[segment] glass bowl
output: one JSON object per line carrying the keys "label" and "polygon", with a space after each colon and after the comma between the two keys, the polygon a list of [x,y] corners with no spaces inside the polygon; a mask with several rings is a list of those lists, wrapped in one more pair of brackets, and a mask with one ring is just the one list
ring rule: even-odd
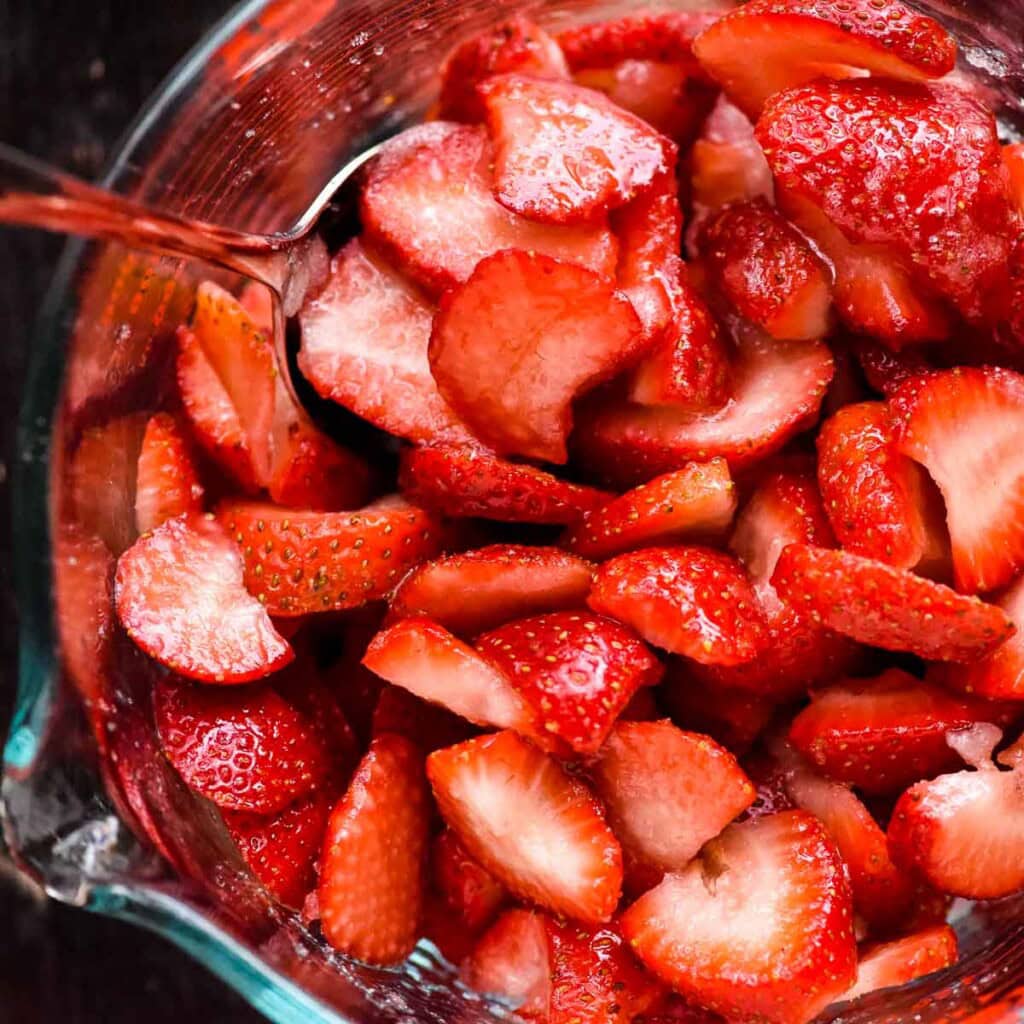
{"label": "glass bowl", "polygon": [[[508,1017],[508,1009],[466,991],[434,949],[424,942],[400,970],[373,969],[330,953],[305,929],[298,917],[270,900],[245,870],[213,812],[183,786],[159,752],[149,715],[146,665],[116,634],[104,637],[104,678],[82,678],[91,651],[58,647],[53,584],[55,565],[83,579],[67,491],[68,453],[98,422],[154,409],[167,385],[173,328],[189,310],[196,281],[211,274],[210,269],[105,244],[68,247],[33,341],[33,360],[22,413],[14,490],[15,570],[21,620],[18,704],[5,752],[2,806],[6,842],[20,867],[55,899],[149,927],[187,950],[278,1024],[456,1021],[476,1024]],[[433,100],[437,60],[456,39],[516,10],[548,24],[597,19],[631,4],[570,0],[253,0],[238,7],[184,60],[130,130],[107,178],[108,186],[181,214],[252,232],[290,231],[349,158],[422,114]],[[829,1009],[821,1019],[849,1022],[963,1021],[996,1024],[1024,1021],[1024,901],[957,907],[956,924],[966,956],[953,970]],[[1024,8],[1019,0],[936,1],[927,8],[952,26],[961,40],[964,64],[985,81],[1008,135],[1015,135],[1024,97]],[[124,481],[134,453],[108,437],[104,479],[92,497],[91,517],[114,553],[124,546],[131,508]],[[88,608],[88,594],[75,590],[66,595],[72,606]],[[88,649],[94,638],[85,630],[78,638]],[[94,736],[89,721],[105,723]]]}

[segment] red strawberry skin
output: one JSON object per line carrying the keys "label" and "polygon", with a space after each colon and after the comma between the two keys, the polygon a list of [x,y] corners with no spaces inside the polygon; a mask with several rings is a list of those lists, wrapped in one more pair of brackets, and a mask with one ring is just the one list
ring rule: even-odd
{"label": "red strawberry skin", "polygon": [[475,728],[463,718],[439,705],[430,703],[397,686],[385,686],[380,694],[373,712],[371,728],[371,736],[376,737],[386,733],[398,733],[416,744],[425,754],[466,740],[476,733]]}
{"label": "red strawberry skin", "polygon": [[947,924],[939,924],[887,942],[874,944],[864,949],[860,954],[856,984],[844,995],[843,999],[854,999],[880,989],[904,985],[925,975],[942,970],[956,963],[958,956],[957,934]]}
{"label": "red strawberry skin", "polygon": [[557,38],[569,66],[574,70],[606,67],[623,60],[640,60],[668,63],[692,62],[689,52],[693,40],[700,31],[715,20],[717,16],[715,12],[661,10],[631,12],[617,18],[570,27],[560,32]]}
{"label": "red strawberry skin", "polygon": [[433,840],[431,861],[433,880],[436,888],[443,896],[448,906],[458,917],[465,927],[472,932],[479,932],[494,919],[506,898],[505,889],[470,856],[454,832],[447,828]]}
{"label": "red strawberry skin", "polygon": [[148,420],[139,457],[135,495],[136,526],[140,535],[177,515],[202,512],[203,489],[191,456],[187,439],[173,418],[168,413],[159,413]]}

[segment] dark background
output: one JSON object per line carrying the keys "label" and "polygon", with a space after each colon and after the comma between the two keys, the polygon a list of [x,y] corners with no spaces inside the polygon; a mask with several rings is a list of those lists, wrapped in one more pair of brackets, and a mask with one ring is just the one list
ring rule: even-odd
{"label": "dark background", "polygon": [[[202,33],[230,7],[230,0],[177,0],[152,6],[133,0],[0,0],[0,139],[90,179],[101,173],[115,143],[142,103]],[[0,856],[0,1021],[22,1024],[174,1024],[194,1019],[215,1024],[255,1024],[263,1019],[204,970],[162,940],[117,922],[38,900],[18,884]],[[33,322],[64,242],[38,233],[0,229],[0,630],[0,734],[5,733],[15,685],[16,611],[10,587],[10,545],[9,476],[13,458],[13,431]]]}

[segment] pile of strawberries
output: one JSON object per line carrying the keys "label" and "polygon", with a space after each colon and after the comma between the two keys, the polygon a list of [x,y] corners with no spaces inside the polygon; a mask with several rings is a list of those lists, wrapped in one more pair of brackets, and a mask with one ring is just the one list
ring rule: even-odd
{"label": "pile of strawberries", "polygon": [[162,752],[191,790],[212,802],[255,876],[340,951],[376,964],[396,964],[427,936],[478,990],[506,997],[525,1018],[557,1024],[719,1020],[803,1024],[827,1006],[955,963],[957,939],[944,920],[952,897],[996,899],[1024,888],[1024,571],[1024,159],[955,64],[956,43],[938,23],[891,0],[753,0],[726,14],[640,13],[551,35],[520,17],[460,44],[443,66],[436,116],[389,141],[360,182],[361,233],[341,248],[299,315],[298,368],[314,389],[364,422],[329,437],[293,399],[274,360],[268,294],[204,284],[178,340],[175,395],[156,415],[125,415],[83,432],[70,459],[58,545],[58,609],[68,670],[86,697],[102,746],[113,651],[125,635],[146,655]]}

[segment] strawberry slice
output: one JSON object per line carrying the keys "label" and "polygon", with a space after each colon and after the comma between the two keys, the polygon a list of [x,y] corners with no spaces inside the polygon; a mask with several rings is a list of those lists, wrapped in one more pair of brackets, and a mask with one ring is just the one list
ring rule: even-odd
{"label": "strawberry slice", "polygon": [[528,729],[532,714],[505,676],[495,665],[432,621],[424,618],[409,618],[401,621],[379,633],[368,646],[363,662],[367,668],[389,682],[404,689],[425,700],[440,705],[472,722],[489,727]]}
{"label": "strawberry slice", "polygon": [[1006,722],[1013,706],[954,696],[899,669],[890,669],[874,679],[850,680],[815,694],[811,704],[797,715],[790,728],[789,738],[795,747],[828,776],[859,787],[869,794],[895,792],[914,782],[956,767],[961,761],[945,740],[947,733],[981,722]]}
{"label": "strawberry slice", "polygon": [[296,511],[258,502],[224,502],[216,513],[243,555],[245,585],[270,614],[285,617],[355,608],[387,595],[411,566],[436,554],[440,543],[440,527],[435,517],[397,497],[383,499],[356,511],[325,513]]}
{"label": "strawberry slice", "polygon": [[431,754],[427,762],[428,776],[443,816],[470,853],[515,896],[589,923],[607,921],[618,903],[622,880],[621,847],[603,820],[597,801],[580,782],[566,774],[555,760],[509,730],[483,737]]}
{"label": "strawberry slice", "polygon": [[918,80],[941,77],[954,69],[957,43],[939,23],[896,0],[856,0],[840,3],[835,0],[753,0],[721,18],[697,37],[692,50],[710,75],[723,86],[730,98],[754,118],[769,96],[824,75],[843,79],[864,71],[894,79]]}
{"label": "strawberry slice", "polygon": [[733,370],[733,395],[725,405],[714,411],[695,411],[670,407],[644,407],[601,397],[581,408],[574,436],[575,448],[586,466],[605,479],[628,486],[648,480],[692,460],[704,461],[718,456],[726,458],[733,473],[779,450],[791,437],[813,423],[833,373],[833,360],[827,348],[819,342],[778,342],[758,333],[746,333],[739,342],[739,356]]}
{"label": "strawberry slice", "polygon": [[539,613],[582,606],[590,589],[593,567],[581,558],[554,548],[510,544],[489,546],[473,551],[445,556],[419,566],[405,578],[392,597],[389,617],[392,621],[409,617],[429,617],[456,635],[472,636],[511,620]]}
{"label": "strawberry slice", "polygon": [[272,816],[225,810],[222,814],[226,828],[253,874],[278,900],[288,906],[299,908],[316,882],[315,861],[318,855],[332,805],[332,796],[329,790],[318,790],[298,800]]}
{"label": "strawberry slice", "polygon": [[578,521],[586,512],[606,504],[612,496],[607,492],[569,482],[529,465],[507,461],[484,449],[475,446],[431,445],[403,451],[398,484],[405,495],[417,503],[450,516],[470,516],[506,522],[568,524]]}
{"label": "strawberry slice", "polygon": [[652,61],[662,63],[693,62],[690,52],[693,41],[700,32],[718,18],[715,12],[662,10],[631,12],[614,19],[572,26],[559,33],[557,40],[571,69],[602,68],[626,59]]}
{"label": "strawberry slice", "polygon": [[573,262],[609,277],[614,271],[617,243],[600,216],[585,225],[567,226],[540,224],[524,218],[499,203],[492,194],[495,153],[483,127],[433,121],[413,128],[390,140],[367,170],[361,198],[361,215],[367,238],[382,249],[406,274],[434,294],[465,281],[482,258],[509,248],[532,251]]}
{"label": "strawberry slice", "polygon": [[906,869],[916,871],[937,890],[970,899],[998,899],[1024,889],[1024,862],[1019,855],[1024,834],[1024,798],[1019,770],[1004,771],[992,765],[979,771],[962,771],[917,783],[901,796],[891,816],[888,832],[889,847],[895,861]]}
{"label": "strawberry slice", "polygon": [[939,924],[888,942],[875,944],[863,950],[858,961],[856,984],[841,998],[851,1000],[877,990],[904,985],[918,978],[942,970],[956,963],[958,958],[958,945],[956,933],[947,924]]}
{"label": "strawberry slice", "polygon": [[895,394],[904,382],[927,373],[933,368],[920,349],[906,348],[898,351],[870,338],[857,338],[854,342],[854,349],[863,374],[871,388],[885,397]]}
{"label": "strawberry slice", "polygon": [[625,551],[687,538],[720,536],[730,523],[736,508],[735,488],[725,460],[718,458],[706,463],[689,463],[680,470],[657,478],[586,514],[578,524],[567,531],[561,543],[575,553],[597,561]]}
{"label": "strawberry slice", "polygon": [[137,541],[118,561],[115,582],[116,604],[119,620],[135,644],[162,664],[187,677],[213,683],[241,683],[267,675],[293,660],[293,650],[275,629],[264,606],[245,590],[243,561],[230,536],[209,516],[190,516],[169,520]]}
{"label": "strawberry slice", "polygon": [[477,734],[477,730],[465,719],[439,705],[422,700],[403,688],[384,684],[372,713],[371,738],[386,733],[395,733],[404,736],[416,744],[425,754],[462,742]]}
{"label": "strawberry slice", "polygon": [[554,39],[526,17],[517,15],[479,34],[464,40],[447,57],[442,67],[439,116],[443,119],[473,123],[483,121],[486,111],[476,86],[494,75],[516,72],[554,79],[569,79],[569,70],[559,45]]}
{"label": "strawberry slice", "polygon": [[274,317],[273,294],[269,288],[257,281],[249,281],[242,288],[238,296],[239,303],[257,329],[269,332],[273,330]]}
{"label": "strawberry slice", "polygon": [[477,638],[476,648],[503,672],[533,712],[535,734],[560,738],[578,753],[595,753],[602,745],[616,719],[639,688],[657,683],[663,671],[659,662],[639,639],[618,623],[584,612],[557,612],[511,622]]}
{"label": "strawberry slice", "polygon": [[484,868],[469,855],[455,833],[450,829],[445,829],[433,842],[431,849],[431,865],[434,884],[452,912],[456,914],[464,927],[472,932],[479,932],[494,920],[506,898],[506,891]]}
{"label": "strawberry slice", "polygon": [[1024,423],[1024,377],[1007,369],[964,367],[907,380],[890,401],[898,450],[925,466],[943,494],[952,546],[954,572],[957,588],[969,592],[987,591],[1008,584],[1024,565],[1024,457],[1019,446],[1020,425]]}
{"label": "strawberry slice", "polygon": [[442,394],[478,436],[502,454],[512,453],[558,463],[567,462],[565,440],[572,426],[571,401],[580,394],[613,377],[637,356],[644,341],[640,323],[628,299],[616,292],[610,282],[581,267],[532,252],[506,251],[482,260],[464,285],[445,294],[434,321],[429,348],[430,367]]}
{"label": "strawberry slice", "polygon": [[154,721],[166,756],[188,786],[223,809],[269,815],[275,815],[325,782],[331,770],[331,757],[307,719],[267,685],[232,690],[204,687],[166,676],[157,676],[153,688]]}
{"label": "strawberry slice", "polygon": [[135,493],[135,514],[137,531],[142,534],[179,515],[201,512],[203,504],[203,489],[191,457],[187,440],[172,416],[166,413],[159,413],[148,420],[139,455]]}
{"label": "strawberry slice", "polygon": [[600,567],[587,603],[596,611],[630,625],[651,644],[706,664],[735,665],[755,658],[764,639],[765,625],[752,587],[741,565],[730,556],[707,548],[693,547],[653,548],[617,556]]}
{"label": "strawberry slice", "polygon": [[623,914],[622,932],[645,965],[688,1000],[735,1020],[757,1019],[776,1024],[802,1024],[853,984],[856,968],[851,898],[844,865],[831,839],[817,820],[802,811],[788,811],[732,826],[706,847],[702,857],[678,874],[669,875]]}
{"label": "strawberry slice", "polygon": [[325,939],[333,947],[360,960],[381,965],[397,964],[407,957],[416,942],[423,898],[429,821],[429,797],[423,773],[423,757],[418,748],[403,737],[391,734],[373,739],[346,792],[331,813],[324,841],[317,892],[321,926]]}
{"label": "strawberry slice", "polygon": [[808,340],[822,337],[828,332],[831,290],[824,266],[802,236],[762,198],[730,206],[705,221],[698,234],[698,245],[710,284],[719,290],[741,315],[777,339]]}
{"label": "strawberry slice", "polygon": [[814,622],[866,644],[897,651],[907,651],[931,660],[967,662],[994,649],[1014,631],[1013,625],[1000,608],[960,594],[943,585],[869,558],[804,544],[791,544],[782,552],[771,580],[781,597]]}
{"label": "strawberry slice", "polygon": [[664,872],[682,872],[706,842],[719,834],[733,819],[753,802],[756,792],[732,754],[706,736],[682,731],[668,721],[650,722],[621,722],[613,729],[590,770],[596,791],[606,806],[609,823],[621,843],[629,875],[645,877],[654,885]]}
{"label": "strawberry slice", "polygon": [[554,82],[511,73],[492,78],[481,86],[490,133],[495,143],[494,194],[504,207],[534,220],[554,224],[591,223],[608,210],[629,202],[675,165],[677,146],[641,119],[618,107],[599,92],[564,82]]}

